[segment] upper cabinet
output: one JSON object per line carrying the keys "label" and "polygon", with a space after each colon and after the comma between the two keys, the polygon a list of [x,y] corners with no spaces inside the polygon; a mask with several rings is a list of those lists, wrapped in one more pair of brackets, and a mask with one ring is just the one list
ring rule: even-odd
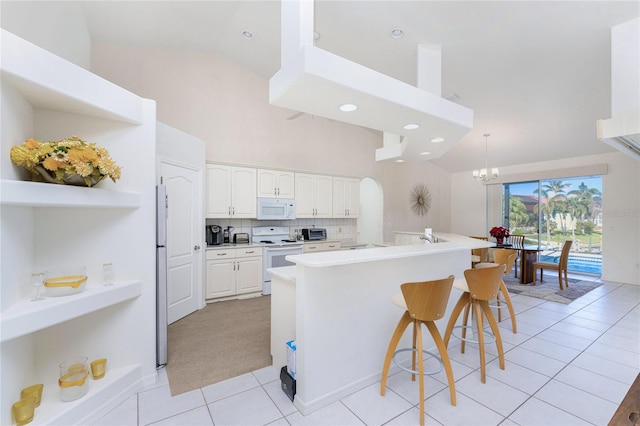
{"label": "upper cabinet", "polygon": [[293,172],[264,169],[257,169],[257,197],[276,198],[295,198],[295,175]]}
{"label": "upper cabinet", "polygon": [[256,169],[252,168],[231,166],[214,164],[207,164],[207,205],[206,218],[256,218]]}
{"label": "upper cabinet", "polygon": [[295,173],[295,184],[296,214],[298,218],[332,218],[332,206],[333,200],[332,195],[333,185],[331,176]]}
{"label": "upper cabinet", "polygon": [[333,177],[333,217],[357,218],[359,210],[359,187],[360,183],[359,179],[339,177]]}

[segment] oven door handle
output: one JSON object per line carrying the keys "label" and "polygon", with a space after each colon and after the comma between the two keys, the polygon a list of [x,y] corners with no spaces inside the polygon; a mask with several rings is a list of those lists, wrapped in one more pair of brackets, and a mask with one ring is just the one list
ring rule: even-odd
{"label": "oven door handle", "polygon": [[277,247],[279,248],[273,247],[265,247],[265,249],[271,252],[272,251],[279,251],[292,250],[301,249],[304,247],[300,246],[287,246],[285,247]]}

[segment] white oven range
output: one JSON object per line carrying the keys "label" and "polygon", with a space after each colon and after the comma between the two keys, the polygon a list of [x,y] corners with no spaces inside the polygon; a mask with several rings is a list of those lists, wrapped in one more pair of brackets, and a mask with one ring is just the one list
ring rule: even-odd
{"label": "white oven range", "polygon": [[303,254],[303,242],[290,239],[288,227],[276,226],[265,226],[263,227],[256,227],[252,228],[252,243],[259,243],[264,244],[263,257],[263,286],[262,294],[265,295],[271,294],[271,277],[267,270],[271,268],[294,265],[285,259],[287,255]]}

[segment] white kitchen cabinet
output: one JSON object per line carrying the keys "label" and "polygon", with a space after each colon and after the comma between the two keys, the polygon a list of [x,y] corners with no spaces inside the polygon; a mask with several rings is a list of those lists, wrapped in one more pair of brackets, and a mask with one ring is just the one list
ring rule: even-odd
{"label": "white kitchen cabinet", "polygon": [[295,180],[296,218],[331,218],[333,213],[332,208],[333,199],[332,195],[333,185],[331,176],[296,173]]}
{"label": "white kitchen cabinet", "polygon": [[[2,29],[1,75],[2,121],[1,136],[2,152],[6,153],[0,173],[0,235],[0,264],[1,394],[0,424],[12,424],[10,405],[18,400],[21,388],[31,384],[44,383],[43,399],[35,414],[34,424],[83,424],[92,422],[96,413],[104,413],[123,402],[143,386],[156,381],[155,344],[155,135],[155,103],[141,98]],[[31,137],[44,140],[56,140],[75,135],[108,149],[123,173],[119,182],[104,181],[93,188],[30,182],[28,174],[8,161],[9,149]],[[58,364],[78,354],[90,359],[107,358],[110,365],[103,380],[92,381],[87,395],[75,401],[61,402],[58,390]],[[32,272],[78,265],[86,266],[88,280],[84,292],[31,303],[34,290],[28,281]],[[116,269],[115,285],[106,287],[101,284],[101,265],[111,261]]]}
{"label": "white kitchen cabinet", "polygon": [[207,205],[206,218],[256,218],[256,169],[252,168],[213,164],[207,164]]}
{"label": "white kitchen cabinet", "polygon": [[262,291],[262,247],[250,246],[245,248],[212,249],[206,251],[206,299],[229,297]]}
{"label": "white kitchen cabinet", "polygon": [[322,242],[305,242],[304,247],[304,253],[306,253],[340,250],[341,249],[341,245],[340,241],[326,241]]}
{"label": "white kitchen cabinet", "polygon": [[359,210],[359,187],[360,183],[359,179],[339,177],[333,177],[333,217],[357,218]]}
{"label": "white kitchen cabinet", "polygon": [[264,169],[257,169],[257,197],[274,198],[295,198],[295,176],[294,172]]}

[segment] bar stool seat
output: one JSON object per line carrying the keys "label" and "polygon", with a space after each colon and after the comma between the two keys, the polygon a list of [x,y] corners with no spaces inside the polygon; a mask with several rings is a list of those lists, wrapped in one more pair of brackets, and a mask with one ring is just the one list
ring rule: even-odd
{"label": "bar stool seat", "polygon": [[[485,268],[464,270],[465,279],[455,280],[453,286],[463,292],[453,310],[447,325],[443,342],[447,346],[452,335],[462,340],[460,351],[464,354],[465,342],[470,341],[479,344],[481,376],[482,383],[486,383],[485,350],[484,352],[485,336],[483,324],[485,315],[493,334],[490,344],[494,338],[498,351],[500,364],[500,368],[504,370],[505,366],[503,346],[498,326],[489,306],[488,301],[496,298],[500,288],[500,283],[505,269],[504,265],[493,265]],[[477,340],[473,340],[466,337],[466,330],[473,327],[468,325],[468,317],[471,310],[475,316]],[[464,308],[463,322],[461,326],[454,325]],[[453,335],[454,328],[462,329],[461,336]]]}
{"label": "bar stool seat", "polygon": [[[434,321],[444,317],[454,278],[452,275],[444,279],[420,282],[405,283],[401,285],[401,293],[394,296],[392,302],[405,310],[392,336],[387,349],[383,365],[380,395],[385,396],[387,378],[391,362],[399,351],[412,351],[412,369],[401,368],[412,373],[412,380],[415,381],[415,374],[419,375],[420,419],[420,424],[424,426],[424,374],[434,374],[442,370],[425,373],[424,364],[422,330],[422,323],[427,327],[437,347],[442,365],[447,375],[450,391],[451,405],[456,406],[455,385],[451,366],[446,347]],[[396,350],[398,344],[405,330],[411,324],[413,324],[413,348]],[[418,368],[416,371],[416,355],[418,355]]]}

